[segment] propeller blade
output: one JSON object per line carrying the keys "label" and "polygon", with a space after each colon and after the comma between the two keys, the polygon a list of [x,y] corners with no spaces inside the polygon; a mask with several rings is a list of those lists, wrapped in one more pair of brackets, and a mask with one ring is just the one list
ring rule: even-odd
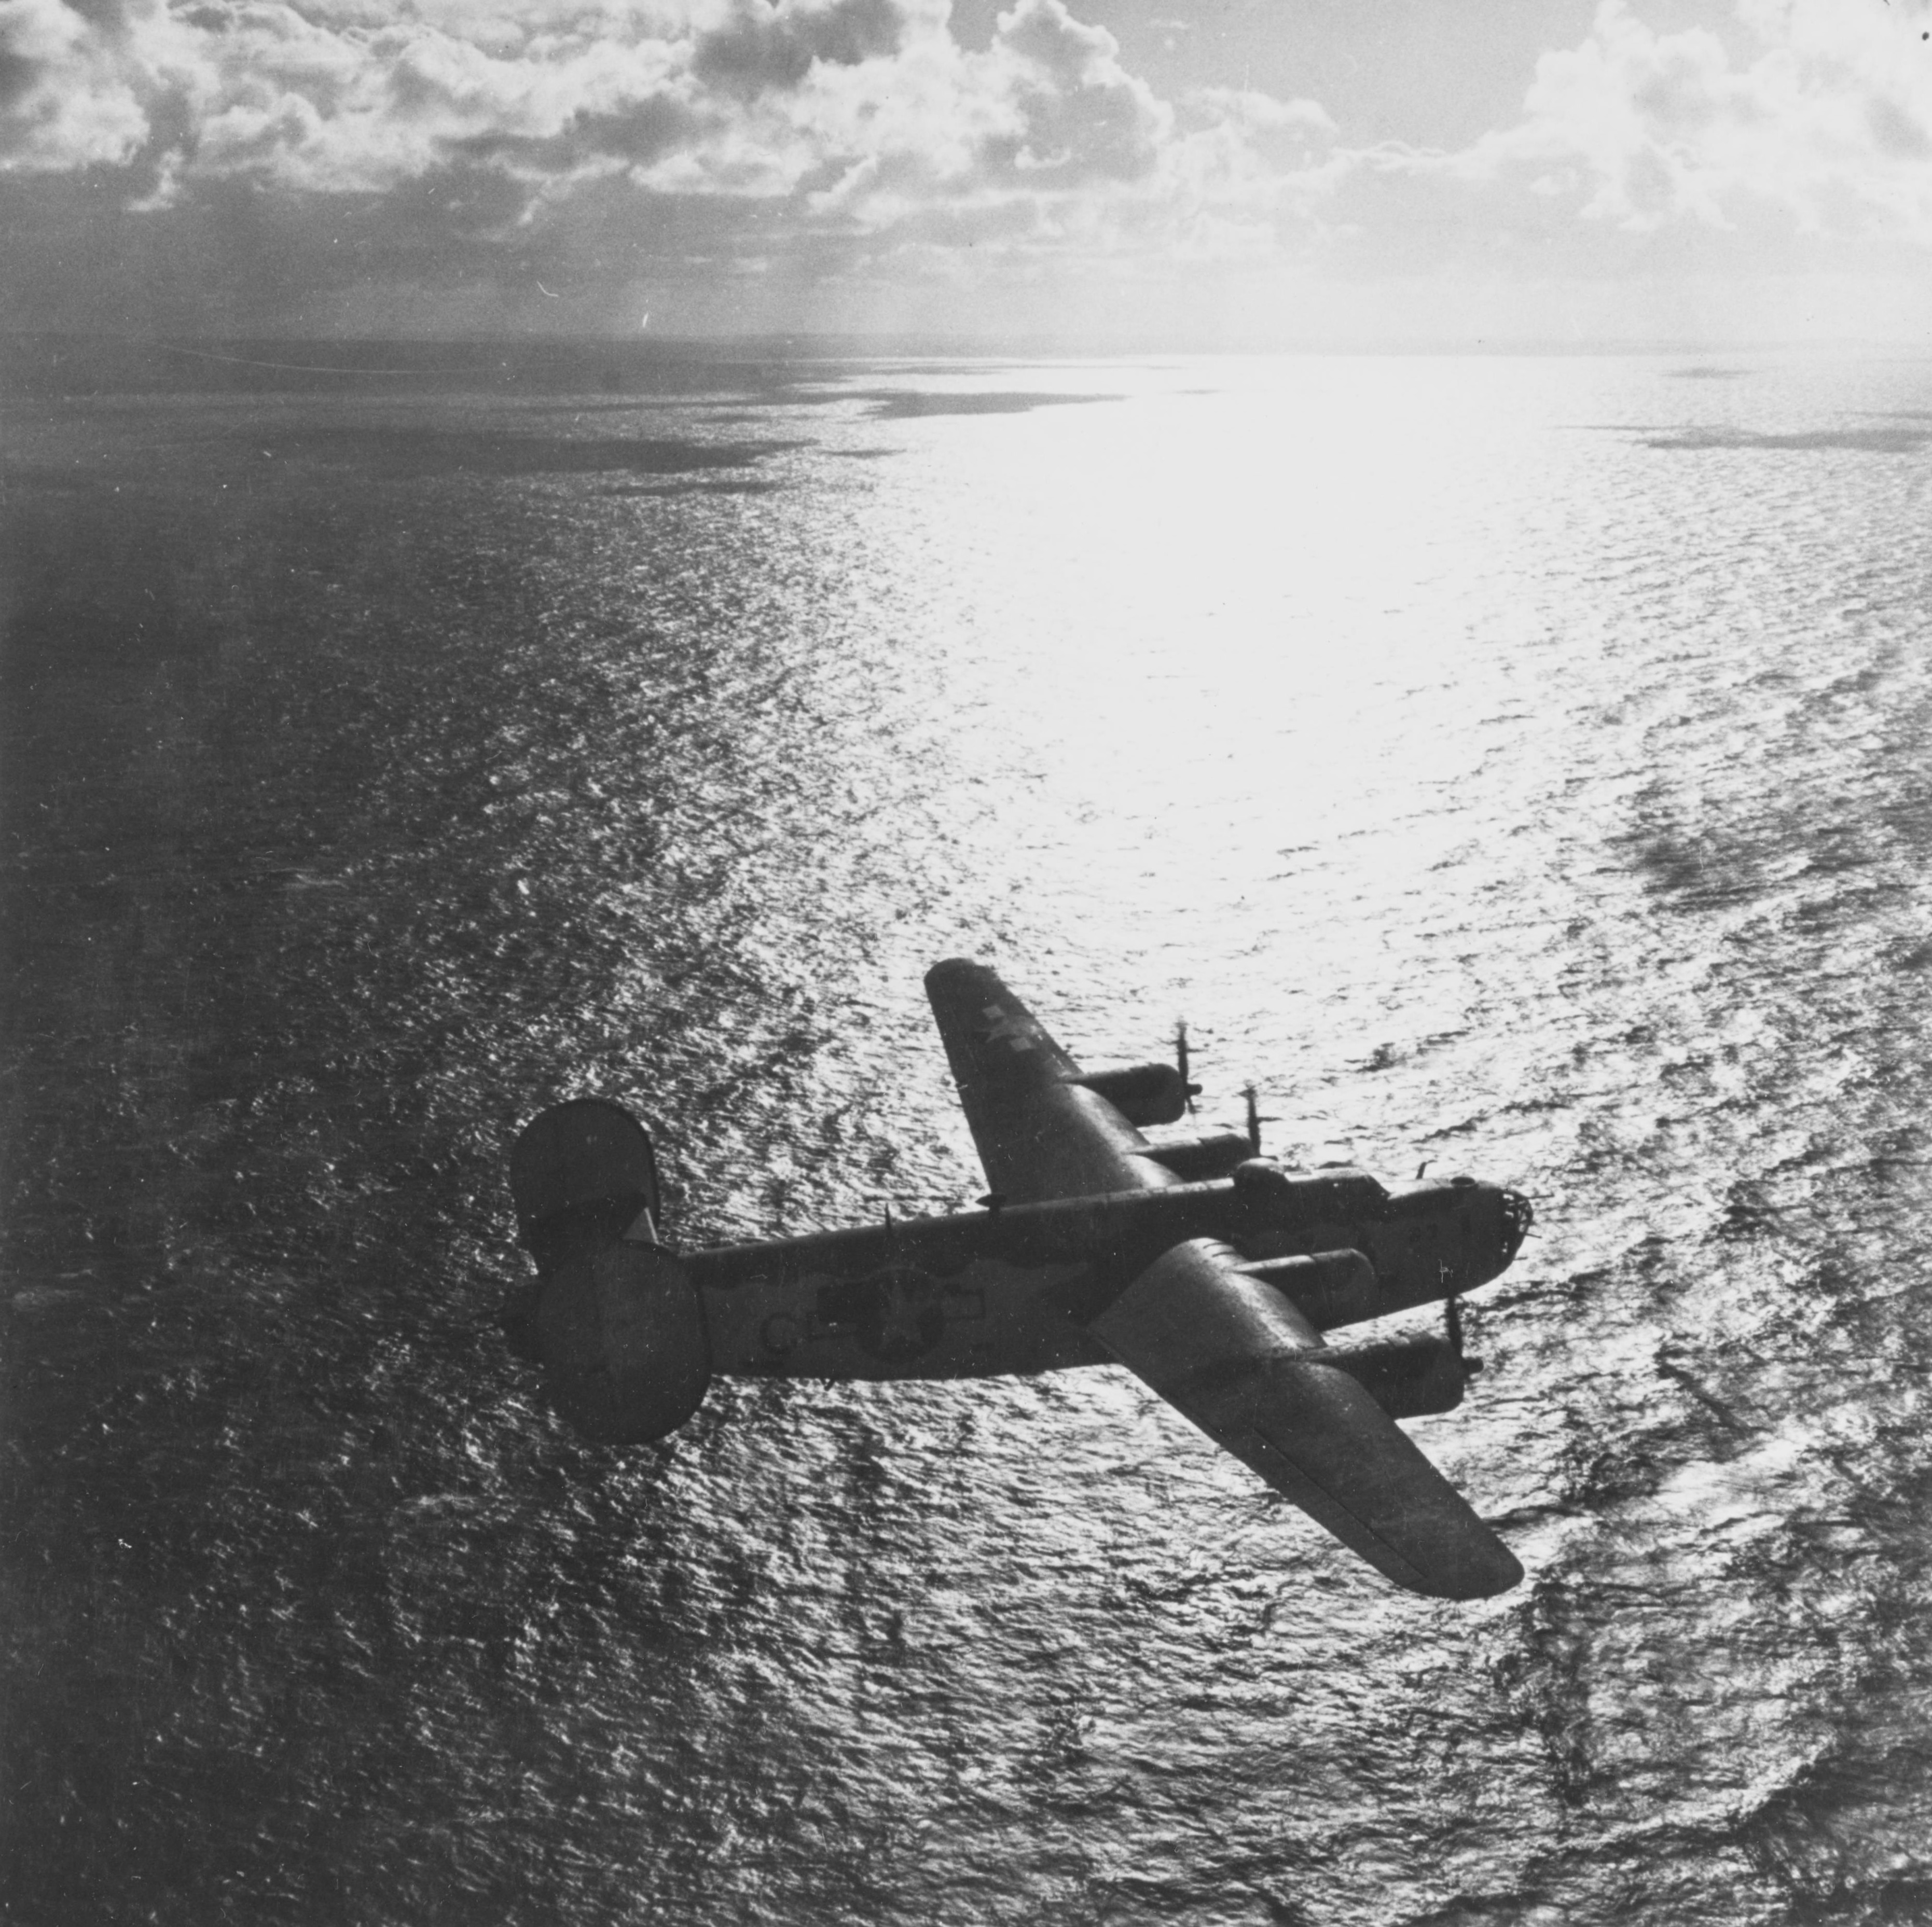
{"label": "propeller blade", "polygon": [[1177,1068],[1184,1087],[1186,1111],[1192,1116],[1196,1110],[1193,1098],[1200,1093],[1202,1086],[1190,1080],[1190,1059],[1186,1026],[1184,1019],[1177,1021],[1174,1041]]}
{"label": "propeller blade", "polygon": [[1256,1086],[1251,1082],[1244,1087],[1246,1133],[1252,1154],[1258,1157],[1261,1155],[1260,1116],[1258,1107],[1258,1095]]}
{"label": "propeller blade", "polygon": [[1453,1293],[1444,1299],[1445,1338],[1451,1353],[1467,1376],[1474,1377],[1483,1369],[1483,1359],[1466,1354],[1464,1349],[1462,1324],[1458,1298]]}

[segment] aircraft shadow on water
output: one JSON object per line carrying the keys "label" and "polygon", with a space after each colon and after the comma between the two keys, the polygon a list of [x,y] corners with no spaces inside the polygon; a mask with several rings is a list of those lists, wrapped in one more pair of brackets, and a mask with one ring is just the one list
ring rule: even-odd
{"label": "aircraft shadow on water", "polygon": [[[1179,1061],[1085,1074],[989,968],[954,959],[929,970],[925,984],[991,1190],[976,1212],[681,1253],[662,1240],[659,1188],[649,1136],[626,1109],[584,1098],[544,1110],[519,1136],[510,1163],[518,1227],[540,1275],[513,1302],[506,1323],[516,1348],[542,1368],[555,1407],[592,1439],[618,1445],[661,1439],[695,1413],[715,1373],[831,1379],[962,1378],[1120,1363],[1398,1587],[1426,1596],[1468,1599],[1504,1591],[1522,1577],[1516,1559],[1393,1421],[1454,1408],[1478,1362],[1463,1356],[1456,1299],[1507,1268],[1530,1226],[1531,1205],[1515,1191],[1463,1178],[1387,1187],[1364,1171],[1334,1167],[1298,1174],[1261,1155],[1251,1099],[1249,1128],[1154,1143],[1138,1127],[1178,1122],[1190,1106],[1184,1033]],[[1330,1346],[1323,1333],[1438,1300],[1445,1302],[1447,1334]]]}

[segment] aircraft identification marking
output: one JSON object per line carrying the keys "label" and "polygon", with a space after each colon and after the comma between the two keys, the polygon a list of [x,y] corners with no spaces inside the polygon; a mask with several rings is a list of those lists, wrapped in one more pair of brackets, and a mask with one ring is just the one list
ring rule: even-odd
{"label": "aircraft identification marking", "polygon": [[982,1014],[988,1022],[983,1034],[988,1042],[1004,1041],[1015,1051],[1024,1052],[1034,1050],[1040,1032],[1038,1023],[1024,1014],[1004,1009],[997,1003],[986,1005]]}

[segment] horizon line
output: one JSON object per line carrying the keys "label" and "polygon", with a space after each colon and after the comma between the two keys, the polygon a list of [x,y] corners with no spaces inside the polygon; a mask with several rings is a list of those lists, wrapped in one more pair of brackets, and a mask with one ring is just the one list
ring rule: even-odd
{"label": "horizon line", "polygon": [[381,347],[410,352],[452,349],[481,354],[573,351],[651,357],[669,354],[780,353],[791,359],[891,356],[968,360],[1011,358],[1106,361],[1154,355],[1196,358],[1357,355],[1365,357],[1516,355],[1542,357],[1754,354],[1860,351],[1913,358],[1932,357],[1932,346],[1897,337],[1859,336],[1712,338],[1686,337],[1490,339],[1482,336],[1366,340],[1336,336],[1211,343],[1172,340],[1094,341],[1040,333],[970,337],[916,331],[772,331],[714,334],[313,334],[281,331],[145,333],[0,328],[0,345],[146,350],[220,359],[221,348],[350,349]]}

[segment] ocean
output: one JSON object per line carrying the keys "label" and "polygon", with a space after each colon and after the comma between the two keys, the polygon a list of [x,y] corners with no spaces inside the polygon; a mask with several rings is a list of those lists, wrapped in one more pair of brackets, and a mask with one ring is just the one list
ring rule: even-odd
{"label": "ocean", "polygon": [[[4,820],[4,1853],[0,1902],[17,1923],[1919,1923],[1932,1916],[1932,1266],[1924,1002],[1932,980],[1932,362],[1792,355],[928,361],[634,348],[14,344],[0,420]],[[688,1428],[657,1447],[600,1449],[561,1427],[497,1323],[520,1283],[504,1158],[522,1122],[569,1094],[618,1098],[652,1128],[677,1242],[704,1244],[965,1207],[985,1188],[920,987],[929,963],[986,961],[1090,1065],[1161,1056],[1184,1018],[1210,1125],[1256,1085],[1270,1154],[1508,1183],[1536,1202],[1531,1241],[1466,1316],[1486,1368],[1462,1410],[1410,1428],[1523,1560],[1522,1587],[1471,1607],[1396,1594],[1121,1371],[886,1386],[720,1381]]]}

